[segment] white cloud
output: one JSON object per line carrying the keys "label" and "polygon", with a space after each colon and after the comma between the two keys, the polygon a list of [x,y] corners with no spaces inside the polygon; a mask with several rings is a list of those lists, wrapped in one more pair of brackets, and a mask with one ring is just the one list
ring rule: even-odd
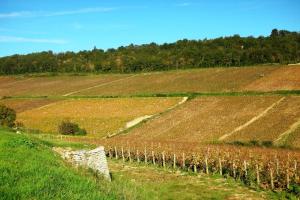
{"label": "white cloud", "polygon": [[0,36],[0,43],[12,42],[21,43],[41,43],[58,44],[64,44],[69,43],[65,40],[59,39],[53,39],[35,38],[26,38],[22,37],[8,36]]}
{"label": "white cloud", "polygon": [[184,2],[184,3],[175,4],[175,6],[181,7],[185,7],[193,5],[192,4],[188,2]]}
{"label": "white cloud", "polygon": [[113,7],[95,7],[93,8],[85,8],[74,10],[57,11],[53,12],[43,11],[19,11],[7,13],[0,13],[0,18],[8,18],[27,17],[46,17],[59,16],[70,15],[83,14],[92,13],[109,12],[117,9],[119,8]]}

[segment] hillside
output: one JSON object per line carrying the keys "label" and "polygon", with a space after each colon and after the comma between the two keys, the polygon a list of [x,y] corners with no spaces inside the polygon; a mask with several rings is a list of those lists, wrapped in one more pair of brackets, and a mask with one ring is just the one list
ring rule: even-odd
{"label": "hillside", "polygon": [[139,74],[115,75],[116,74],[105,75],[69,76],[28,77],[26,76],[0,76],[0,96],[94,96],[117,96],[140,95],[151,95],[161,93],[171,94],[174,93],[201,93],[222,92],[265,91],[288,90],[300,90],[300,75],[300,66],[260,66],[262,67],[230,68],[217,68],[203,69],[185,70]]}
{"label": "hillside", "polygon": [[[220,177],[200,176],[194,176],[183,172],[179,174],[157,168],[127,163],[126,164],[113,160],[108,160],[111,173],[113,177],[113,181],[109,183],[86,170],[74,168],[65,162],[51,150],[52,146],[63,144],[45,142],[22,135],[18,135],[11,131],[0,129],[0,157],[1,157],[0,170],[0,199],[87,199],[91,200],[96,199],[173,199],[186,199],[186,197],[193,199],[205,198],[206,199],[235,199],[239,198],[264,199],[276,199],[277,195],[268,192],[252,190],[231,179],[224,180]],[[74,146],[74,144],[63,143],[64,146]],[[216,188],[219,192],[214,192]]]}

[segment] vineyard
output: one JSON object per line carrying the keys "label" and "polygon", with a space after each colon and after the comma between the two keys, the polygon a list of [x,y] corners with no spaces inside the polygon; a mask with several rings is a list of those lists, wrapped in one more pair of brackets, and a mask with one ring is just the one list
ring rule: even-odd
{"label": "vineyard", "polygon": [[136,95],[164,93],[212,92],[260,91],[291,90],[300,90],[299,79],[299,66],[260,66],[258,67],[236,68],[235,67],[221,68],[196,69],[176,71],[133,74],[119,74],[93,75],[89,74],[80,76],[72,75],[50,76],[0,76],[0,96],[97,96],[109,96]]}
{"label": "vineyard", "polygon": [[111,134],[113,134],[124,129],[127,123],[137,118],[144,116],[149,116],[161,113],[177,104],[183,98],[115,98],[111,99],[107,98],[108,99],[78,99],[59,101],[34,109],[23,112],[18,115],[17,120],[23,123],[28,128],[43,131],[43,132],[57,134],[57,129],[62,120],[68,119],[79,124],[83,128],[87,130],[89,136],[101,138]]}
{"label": "vineyard", "polygon": [[230,176],[237,180],[241,180],[248,185],[257,185],[262,188],[267,189],[286,190],[284,189],[292,190],[293,186],[300,184],[300,172],[299,168],[300,158],[300,151],[294,151],[257,148],[244,148],[222,145],[204,145],[196,146],[198,145],[183,142],[179,143],[153,143],[149,144],[138,141],[116,141],[116,143],[105,143],[108,157],[130,162],[134,161],[139,163],[150,164],[165,168],[170,168],[198,173],[217,174],[226,177]]}
{"label": "vineyard", "polygon": [[[137,138],[144,140],[153,142],[166,141],[172,141],[176,142],[181,141],[203,143],[201,144],[220,142],[236,142],[234,141],[249,142],[252,140],[263,141],[270,141],[275,144],[282,134],[291,129],[290,133],[286,134],[286,137],[282,137],[282,144],[294,145],[293,141],[288,137],[292,137],[294,130],[290,128],[299,122],[300,116],[300,98],[296,96],[292,97],[268,96],[240,96],[232,97],[201,97],[193,99],[175,110],[167,113],[156,119],[151,120],[134,129],[128,135],[120,135],[119,138],[123,138],[129,140]],[[223,137],[225,140],[218,140]]]}

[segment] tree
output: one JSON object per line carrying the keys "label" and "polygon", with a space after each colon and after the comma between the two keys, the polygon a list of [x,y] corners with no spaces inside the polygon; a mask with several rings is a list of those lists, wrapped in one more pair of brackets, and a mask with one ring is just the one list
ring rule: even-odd
{"label": "tree", "polygon": [[85,129],[81,129],[78,124],[70,122],[69,120],[64,120],[64,122],[63,120],[59,126],[58,125],[58,130],[60,134],[65,135],[86,135],[87,133]]}
{"label": "tree", "polygon": [[6,127],[13,127],[14,125],[14,123],[16,119],[16,112],[12,109],[4,105],[0,105],[0,125]]}

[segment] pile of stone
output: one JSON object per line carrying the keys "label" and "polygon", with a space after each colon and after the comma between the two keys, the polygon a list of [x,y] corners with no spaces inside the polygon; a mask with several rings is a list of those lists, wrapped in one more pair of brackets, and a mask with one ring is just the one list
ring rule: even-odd
{"label": "pile of stone", "polygon": [[106,179],[110,181],[111,179],[105,154],[104,147],[101,146],[97,148],[92,150],[73,150],[70,148],[60,148],[54,147],[53,150],[61,155],[61,157],[71,163],[77,167],[80,166],[94,170],[97,173],[103,175]]}

